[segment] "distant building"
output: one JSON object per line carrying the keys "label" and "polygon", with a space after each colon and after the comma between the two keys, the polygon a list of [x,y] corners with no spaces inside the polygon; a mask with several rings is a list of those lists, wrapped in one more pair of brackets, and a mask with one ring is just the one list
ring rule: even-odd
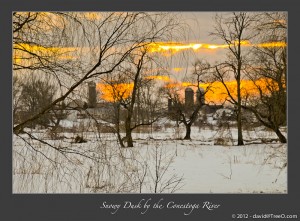
{"label": "distant building", "polygon": [[[176,101],[171,98],[168,99],[168,113],[170,113],[175,114],[178,110],[178,108],[183,108],[185,112],[186,111],[189,112],[195,110],[195,108],[199,105],[203,106],[204,107],[209,105],[205,105],[205,92],[203,88],[199,88],[195,94],[193,90],[193,89],[189,87],[188,86],[185,90],[184,104],[176,103]],[[195,102],[195,98],[196,96],[196,100]],[[177,107],[175,106],[180,105]]]}
{"label": "distant building", "polygon": [[188,88],[185,89],[185,107],[188,108],[192,108],[194,105],[194,93],[193,89],[192,89],[188,87]]}
{"label": "distant building", "polygon": [[96,83],[94,82],[89,82],[88,85],[88,106],[89,108],[93,108],[96,107],[97,99],[96,87]]}
{"label": "distant building", "polygon": [[79,99],[75,99],[69,103],[68,102],[68,106],[67,104],[68,108],[77,109],[75,108],[80,108],[80,109],[84,108],[85,104],[85,102]]}
{"label": "distant building", "polygon": [[99,119],[106,120],[110,122],[111,122],[114,120],[115,116],[116,112],[115,114],[116,109],[115,108],[115,104],[113,103],[107,102],[104,102],[100,103],[96,103],[94,107],[90,108],[92,107],[87,108],[85,112],[83,112],[87,115],[92,115],[94,118]]}
{"label": "distant building", "polygon": [[[195,96],[193,89],[188,87],[188,88],[185,89],[185,91],[184,106],[186,111],[194,109],[195,105],[204,105],[205,103],[205,92],[203,88],[199,88],[196,93],[196,102],[194,102]],[[175,105],[171,97],[168,100],[168,111],[169,113],[175,110],[176,108],[175,109],[176,103]]]}
{"label": "distant building", "polygon": [[204,105],[201,110],[203,112],[207,114],[212,114],[216,112],[218,110],[223,108],[223,105]]}

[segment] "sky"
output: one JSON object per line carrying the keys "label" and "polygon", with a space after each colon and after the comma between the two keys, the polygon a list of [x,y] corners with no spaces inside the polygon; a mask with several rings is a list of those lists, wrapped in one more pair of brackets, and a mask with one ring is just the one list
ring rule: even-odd
{"label": "sky", "polygon": [[[214,31],[214,16],[217,14],[214,12],[174,12],[181,18],[183,23],[184,21],[189,27],[179,41],[188,44],[222,44],[222,42],[209,34]],[[222,48],[214,49],[201,48],[193,51],[193,49],[183,50],[172,55],[167,57],[167,64],[170,68],[173,73],[178,80],[183,77],[185,77],[191,73],[193,69],[193,63],[198,60],[205,60],[211,63],[215,63],[224,57],[226,50]]]}
{"label": "sky", "polygon": [[[186,23],[189,27],[184,32],[179,35],[181,37],[176,39],[177,42],[187,45],[192,44],[215,44],[220,43],[209,34],[213,31],[214,22],[213,19],[216,13],[214,12],[171,12],[180,18],[179,22]],[[224,54],[225,49],[208,49],[202,48],[198,50],[194,50],[192,48],[185,50],[180,50],[180,51],[164,57],[164,68],[167,68],[169,72],[171,72],[177,80],[181,80],[187,75],[192,72],[194,62],[199,59],[204,59],[212,63],[213,63],[221,59]],[[101,12],[89,12],[84,15],[89,15],[93,19],[101,18]],[[68,59],[67,55],[64,57],[59,57],[62,59]],[[36,48],[37,49],[31,48],[33,50],[40,50],[42,49]],[[67,51],[72,49],[65,48],[66,52]],[[15,57],[16,61],[19,60]],[[64,48],[60,49],[63,50]]]}
{"label": "sky", "polygon": [[[168,71],[169,76],[172,80],[163,80],[164,76],[159,80],[161,81],[174,83],[176,81],[184,83],[190,80],[189,76],[192,74],[194,69],[193,64],[198,60],[206,60],[212,65],[225,59],[227,49],[221,40],[214,37],[211,34],[214,30],[215,23],[214,18],[217,12],[170,12],[178,17],[180,22],[184,23],[189,26],[176,38],[176,43],[174,40],[170,40],[170,42],[156,43],[158,55],[162,57],[162,68]],[[86,15],[92,15],[91,19],[101,18],[101,12],[97,13],[89,13]],[[160,74],[158,75],[166,75],[168,73],[153,73],[153,75]],[[218,12],[220,14],[228,14],[228,12]],[[62,59],[68,59],[68,57],[59,57]],[[32,50],[39,50],[38,45],[36,49]],[[54,51],[54,47],[50,50]],[[66,48],[67,52],[70,48]],[[156,69],[152,70],[155,72]]]}
{"label": "sky", "polygon": [[[182,43],[189,49],[181,49],[174,53],[170,56],[165,56],[167,57],[166,62],[167,62],[166,66],[170,68],[176,76],[180,77],[184,77],[190,74],[193,70],[193,63],[198,60],[205,60],[212,64],[223,62],[226,57],[228,50],[228,45],[223,43],[225,42],[223,40],[212,35],[212,32],[215,32],[215,17],[217,14],[223,17],[232,16],[231,12],[173,12],[179,17],[182,22],[186,23],[189,27],[185,32],[181,38],[181,40],[179,36],[178,42]],[[251,46],[255,45],[259,47],[265,47],[267,46],[258,43],[254,44],[254,42],[249,41],[245,41],[244,46]],[[243,31],[243,38],[250,33],[252,33]],[[244,47],[243,52],[248,53],[245,49],[250,47]],[[225,27],[224,23],[222,27]]]}
{"label": "sky", "polygon": [[[215,31],[215,20],[216,12],[172,12],[179,17],[182,22],[187,24],[190,28],[184,29],[186,31],[178,37],[175,42],[171,40],[170,42],[158,43],[159,44],[158,48],[154,48],[155,52],[159,52],[162,56],[165,63],[163,66],[168,70],[168,75],[170,79],[165,80],[163,71],[157,79],[171,85],[180,85],[183,87],[191,87],[192,82],[191,77],[194,70],[193,64],[198,60],[206,60],[212,65],[225,61],[228,50],[228,45],[223,42],[212,35],[211,33]],[[210,100],[217,102],[223,102],[226,97],[226,91],[221,84],[214,83],[214,87],[219,93],[212,92],[206,94],[206,97],[210,97]],[[243,90],[244,96],[248,93],[255,95],[257,92],[253,83],[244,79],[242,83],[242,87],[247,88],[247,93]],[[254,45],[260,47],[266,47],[266,45],[245,40],[242,42],[243,48],[248,49]],[[233,96],[235,96],[236,86],[235,82],[227,81],[228,86],[232,92]],[[224,17],[232,13],[226,12],[217,12]],[[264,86],[267,83],[263,80],[255,83]],[[199,86],[206,88],[204,84]],[[246,54],[247,50],[242,50]],[[195,91],[198,88],[194,87]]]}
{"label": "sky", "polygon": [[211,36],[209,36],[209,33],[213,31],[214,22],[213,19],[216,13],[214,12],[183,12],[179,14],[181,14],[185,20],[190,26],[192,30],[189,34],[190,41],[197,42],[201,42],[210,43],[211,41]]}

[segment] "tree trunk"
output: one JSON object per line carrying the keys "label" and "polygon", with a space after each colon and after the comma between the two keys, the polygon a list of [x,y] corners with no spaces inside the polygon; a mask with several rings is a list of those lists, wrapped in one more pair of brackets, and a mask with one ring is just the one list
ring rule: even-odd
{"label": "tree trunk", "polygon": [[133,147],[133,141],[131,131],[131,117],[127,117],[125,123],[126,139],[127,143],[127,147]]}
{"label": "tree trunk", "polygon": [[[238,144],[237,144],[238,146],[243,145],[244,145],[242,133],[242,117],[241,104],[241,100],[240,83],[240,77],[238,77],[237,82],[237,94],[238,100],[237,109],[238,107],[237,114],[237,118],[238,134]],[[240,73],[239,74],[240,76]]]}
{"label": "tree trunk", "polygon": [[[241,117],[242,119],[241,114],[241,110],[238,110],[237,122],[238,130],[238,145],[237,143],[238,147],[240,145],[244,145],[242,133],[242,124]],[[241,107],[237,108],[240,109],[240,108]]]}
{"label": "tree trunk", "polygon": [[275,132],[278,137],[280,142],[283,143],[287,143],[286,137],[282,134],[280,130],[277,128],[275,131]]}
{"label": "tree trunk", "polygon": [[114,106],[115,110],[115,122],[117,137],[119,141],[120,145],[120,146],[124,148],[125,146],[123,140],[121,136],[120,129],[120,104],[116,104],[115,108]]}
{"label": "tree trunk", "polygon": [[184,125],[186,126],[186,134],[184,138],[186,140],[191,139],[190,135],[191,137],[191,125],[189,124]]}

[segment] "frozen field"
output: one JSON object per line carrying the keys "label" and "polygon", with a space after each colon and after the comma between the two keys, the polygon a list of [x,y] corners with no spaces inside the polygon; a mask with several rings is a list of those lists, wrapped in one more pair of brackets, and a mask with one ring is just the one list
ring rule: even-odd
{"label": "frozen field", "polygon": [[[60,134],[61,138],[56,140],[49,139],[46,132],[35,133],[36,137],[41,138],[50,145],[34,141],[27,143],[21,138],[14,135],[13,160],[13,193],[20,193],[156,193],[160,192],[169,193],[287,193],[287,145],[275,142],[271,143],[263,143],[262,140],[276,138],[273,133],[265,130],[248,131],[244,132],[244,137],[247,142],[245,146],[236,146],[226,143],[221,145],[217,143],[219,133],[208,129],[199,131],[195,126],[192,135],[193,140],[182,140],[178,139],[184,132],[183,128],[176,129],[172,128],[163,129],[163,132],[141,133],[134,133],[135,142],[133,148],[119,148],[114,134],[101,134],[100,136],[90,133],[82,134],[87,143],[72,143],[76,134],[70,133]],[[229,135],[235,140],[234,129]],[[251,136],[256,138],[249,140]]]}

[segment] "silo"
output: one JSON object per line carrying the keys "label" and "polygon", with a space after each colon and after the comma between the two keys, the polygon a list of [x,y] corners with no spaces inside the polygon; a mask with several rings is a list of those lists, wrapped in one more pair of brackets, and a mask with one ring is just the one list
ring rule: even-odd
{"label": "silo", "polygon": [[97,101],[96,95],[97,97],[96,90],[96,83],[94,82],[89,82],[88,85],[88,107],[92,108],[96,107],[96,99]]}
{"label": "silo", "polygon": [[194,91],[190,88],[186,88],[185,91],[185,106],[188,107],[193,107],[194,105]]}
{"label": "silo", "polygon": [[198,105],[200,101],[200,105],[204,105],[205,103],[205,93],[204,89],[200,87],[197,91],[196,94],[196,102]]}

